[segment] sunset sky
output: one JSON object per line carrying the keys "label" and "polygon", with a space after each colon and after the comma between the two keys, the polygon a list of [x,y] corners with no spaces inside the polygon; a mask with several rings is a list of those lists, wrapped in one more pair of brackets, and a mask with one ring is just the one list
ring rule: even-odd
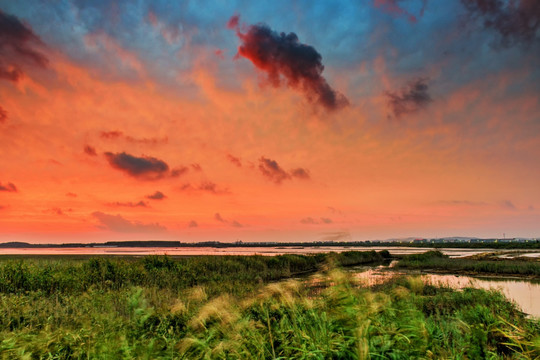
{"label": "sunset sky", "polygon": [[371,0],[337,1],[76,1],[0,0],[0,241],[85,242],[118,240],[241,241],[315,241],[457,236],[503,237],[540,237],[540,2],[536,0],[498,1]]}

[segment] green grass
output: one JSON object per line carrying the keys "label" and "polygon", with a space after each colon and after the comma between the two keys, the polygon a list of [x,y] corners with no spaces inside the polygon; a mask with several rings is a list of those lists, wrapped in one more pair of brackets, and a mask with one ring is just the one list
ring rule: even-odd
{"label": "green grass", "polygon": [[[418,277],[395,278],[373,288],[362,287],[351,275],[334,268],[343,263],[366,263],[377,259],[377,255],[352,253],[314,257],[206,257],[174,260],[166,257],[148,257],[143,259],[41,260],[0,261],[0,359],[362,359],[409,359],[420,358],[481,359],[534,359],[540,357],[540,325],[538,321],[528,319],[498,292],[469,289],[458,291],[423,284]],[[282,279],[292,274],[309,271],[314,268],[323,270],[300,280]]]}
{"label": "green grass", "polygon": [[507,275],[519,275],[540,276],[540,263],[536,261],[510,260],[486,260],[450,258],[438,251],[429,251],[425,253],[406,256],[396,264],[396,268],[441,270],[448,272],[460,272],[484,274]]}

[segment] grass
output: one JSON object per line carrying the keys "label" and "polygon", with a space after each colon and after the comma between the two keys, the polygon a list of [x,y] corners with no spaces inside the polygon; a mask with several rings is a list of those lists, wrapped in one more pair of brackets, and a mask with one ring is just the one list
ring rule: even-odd
{"label": "grass", "polygon": [[450,258],[439,251],[429,251],[422,254],[416,254],[405,256],[396,264],[395,268],[416,269],[425,269],[449,272],[460,272],[478,274],[515,275],[540,276],[540,263],[537,261],[513,260],[493,260]]}
{"label": "grass", "polygon": [[[381,254],[350,253],[309,257],[203,257],[177,260],[165,257],[149,257],[141,259],[39,260],[0,261],[0,359],[333,359],[409,359],[413,358],[492,359],[535,359],[540,357],[540,322],[527,318],[498,292],[472,289],[457,291],[423,284],[418,277],[398,277],[371,288],[363,287],[351,275],[338,270],[339,265],[365,263],[383,258]],[[318,268],[317,273],[299,280],[291,280],[284,277]]]}

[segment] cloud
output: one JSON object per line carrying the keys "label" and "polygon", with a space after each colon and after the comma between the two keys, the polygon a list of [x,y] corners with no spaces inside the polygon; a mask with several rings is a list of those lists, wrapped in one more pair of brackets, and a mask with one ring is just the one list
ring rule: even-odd
{"label": "cloud", "polygon": [[7,118],[8,118],[8,114],[6,110],[2,107],[0,105],[0,123],[2,123],[6,122]]}
{"label": "cloud", "polygon": [[230,162],[238,167],[242,167],[242,164],[240,159],[230,154],[227,154],[227,158]]}
{"label": "cloud", "polygon": [[[133,177],[148,180],[155,180],[160,179],[169,174],[169,166],[164,161],[153,157],[145,156],[137,157],[124,152],[115,154],[107,151],[104,155],[105,155],[110,165],[114,168],[122,171]],[[173,170],[170,176],[177,176],[182,175],[183,171]]]}
{"label": "cloud", "polygon": [[269,83],[276,87],[280,86],[282,77],[286,79],[287,86],[301,91],[310,102],[318,104],[328,110],[336,110],[347,106],[349,102],[345,96],[331,88],[322,74],[324,68],[321,55],[311,46],[300,43],[296,33],[277,33],[264,24],[245,26],[239,27],[239,16],[235,15],[229,20],[227,27],[236,29],[236,34],[241,41],[238,51],[238,55],[250,60],[256,67],[267,74]]}
{"label": "cloud", "polygon": [[291,175],[281,168],[278,163],[274,160],[269,159],[262,156],[259,160],[259,169],[263,175],[269,179],[277,184],[279,184],[283,181],[291,178]]}
{"label": "cloud", "polygon": [[138,207],[148,207],[148,204],[145,202],[141,200],[142,201],[134,202],[115,202],[107,204],[110,206],[129,207],[133,207],[131,208]]}
{"label": "cloud", "polygon": [[34,46],[42,44],[41,40],[32,30],[20,21],[17,17],[7,14],[0,10],[0,78],[8,81],[17,82],[24,74],[21,67],[25,65],[34,66],[45,68],[48,62],[47,58],[39,52],[33,49]]}
{"label": "cloud", "polygon": [[194,228],[198,227],[198,223],[195,221],[193,220],[189,222],[188,225],[189,228]]}
{"label": "cloud", "polygon": [[202,169],[201,165],[197,163],[193,163],[192,165],[191,163],[191,168],[196,171],[202,171]]}
{"label": "cloud", "polygon": [[[400,7],[398,3],[402,0],[374,0],[375,7],[381,8],[385,12],[393,15],[400,16],[406,16],[410,22],[415,23],[417,22],[417,17],[406,10],[404,8]],[[424,12],[427,0],[422,0],[422,7],[420,11],[420,16],[422,16]]]}
{"label": "cloud", "polygon": [[504,200],[500,202],[499,201],[499,205],[504,208],[510,210],[516,210],[516,206],[509,200]]}
{"label": "cloud", "polygon": [[310,179],[310,175],[309,170],[302,168],[291,169],[290,173],[285,171],[276,161],[262,156],[259,160],[259,169],[262,174],[271,181],[277,184],[281,184],[285,180],[289,180],[293,178],[293,177],[306,180]]}
{"label": "cloud", "polygon": [[538,37],[540,26],[540,2],[537,0],[526,0],[504,1],[494,0],[490,1],[482,0],[460,0],[473,17],[479,17],[483,19],[485,27],[495,29],[501,36],[501,44],[504,46],[509,46],[520,43],[525,44],[530,44],[539,40]]}
{"label": "cloud", "polygon": [[291,170],[290,174],[294,177],[301,179],[310,179],[310,177],[309,170],[301,168],[297,168],[292,170]]}
{"label": "cloud", "polygon": [[0,183],[0,191],[11,192],[18,192],[18,190],[16,186],[12,183],[10,182],[5,185],[2,185],[2,183]]}
{"label": "cloud", "polygon": [[221,213],[215,213],[214,215],[214,219],[219,222],[230,225],[230,226],[235,227],[243,227],[243,225],[237,221],[235,220],[226,220],[219,214]]}
{"label": "cloud", "polygon": [[185,166],[181,166],[183,167],[176,168],[171,171],[171,177],[178,177],[188,172],[189,170],[189,168]]}
{"label": "cloud", "polygon": [[151,138],[137,138],[124,134],[122,131],[114,130],[112,131],[104,131],[100,132],[100,137],[107,140],[112,140],[123,139],[128,142],[131,143],[150,145],[164,144],[168,143],[168,137],[158,138],[153,137]]}
{"label": "cloud", "polygon": [[66,196],[69,197],[76,198],[77,196],[77,194],[70,192],[66,193]]}
{"label": "cloud", "polygon": [[215,213],[214,215],[214,219],[220,222],[226,223],[224,222],[226,222],[219,213]]}
{"label": "cloud", "polygon": [[119,131],[104,131],[100,132],[100,137],[104,139],[117,139],[123,136],[123,132]]}
{"label": "cloud", "polygon": [[162,200],[166,198],[166,194],[165,196],[162,192],[159,191],[156,191],[155,193],[146,196],[147,199],[156,200]]}
{"label": "cloud", "polygon": [[337,232],[326,232],[321,234],[322,236],[322,240],[325,241],[351,241],[352,237],[350,233],[346,231],[341,231]]}
{"label": "cloud", "polygon": [[89,145],[85,145],[83,150],[84,152],[85,153],[90,156],[97,156],[97,153],[95,148]]}
{"label": "cloud", "polygon": [[151,223],[147,224],[137,221],[133,222],[126,219],[120,215],[112,215],[101,212],[93,212],[92,216],[96,218],[101,224],[100,228],[109,230],[117,232],[129,233],[148,232],[161,232],[166,230],[166,228],[158,223]]}
{"label": "cloud", "polygon": [[210,181],[202,181],[198,186],[194,186],[189,183],[184,184],[180,188],[181,191],[188,192],[204,192],[216,195],[223,195],[232,193],[226,188],[222,189],[216,184]]}
{"label": "cloud", "polygon": [[311,217],[307,217],[300,220],[300,223],[308,225],[319,224],[329,224],[333,223],[333,220],[329,218],[326,218],[322,217],[318,220]]}
{"label": "cloud", "polygon": [[443,205],[456,206],[484,206],[488,205],[487,203],[483,202],[479,202],[464,200],[442,200],[437,202],[437,204]]}
{"label": "cloud", "polygon": [[74,210],[70,208],[69,209],[63,210],[61,208],[55,207],[43,211],[44,213],[56,215],[61,216],[65,216],[66,214],[66,212],[71,212]]}
{"label": "cloud", "polygon": [[432,100],[428,92],[428,86],[425,79],[421,79],[421,78],[410,82],[398,92],[393,92],[389,91],[385,92],[388,100],[388,104],[395,117],[397,118],[410,113],[414,113],[426,107]]}
{"label": "cloud", "polygon": [[311,217],[307,217],[302,219],[301,218],[300,223],[305,224],[315,224],[319,223],[313,218]]}

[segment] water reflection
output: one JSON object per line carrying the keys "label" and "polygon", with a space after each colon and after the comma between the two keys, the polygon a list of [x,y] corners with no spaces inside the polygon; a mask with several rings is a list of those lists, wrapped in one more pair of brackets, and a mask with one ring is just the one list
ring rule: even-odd
{"label": "water reflection", "polygon": [[468,287],[489,290],[493,289],[501,292],[510,300],[516,303],[522,311],[536,318],[540,318],[540,283],[526,279],[494,278],[477,277],[447,274],[428,274],[424,273],[384,270],[381,268],[370,269],[358,268],[352,271],[355,271],[355,276],[362,283],[368,286],[380,284],[392,277],[396,276],[411,275],[416,275],[420,277],[424,283],[436,286],[450,287],[456,289],[462,289]]}

